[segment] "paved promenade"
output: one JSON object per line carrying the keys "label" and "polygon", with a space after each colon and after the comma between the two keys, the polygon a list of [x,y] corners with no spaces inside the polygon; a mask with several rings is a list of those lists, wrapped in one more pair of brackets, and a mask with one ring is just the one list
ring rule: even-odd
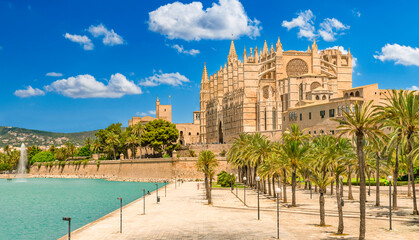
{"label": "paved promenade", "polygon": [[[157,205],[155,193],[146,198],[146,215],[142,215],[144,200],[140,199],[123,208],[123,233],[119,233],[119,211],[114,212],[72,233],[72,239],[84,239],[88,240],[97,239],[272,239],[276,238],[276,204],[274,200],[261,195],[261,220],[257,220],[257,193],[249,188],[246,192],[246,207],[243,203],[243,188],[238,193],[238,197],[226,189],[213,189],[214,204],[210,206],[205,204],[203,185],[197,191],[197,183],[191,182],[186,182],[176,188],[173,183],[167,187],[167,197],[164,197],[164,188],[159,191],[161,202]],[[336,200],[330,195],[326,197],[326,222],[329,227],[318,227],[319,218],[318,211],[318,195],[313,193],[313,199],[310,199],[308,192],[300,189],[297,196],[298,208],[287,208],[281,205],[280,216],[280,239],[357,239],[359,226],[358,201],[345,201],[345,231],[348,235],[340,236],[332,235],[337,229]],[[393,231],[388,231],[388,220],[385,207],[375,209],[371,206],[367,210],[368,214],[367,225],[367,239],[415,239],[419,232],[419,219],[405,213],[410,211],[409,206],[403,207],[394,216]],[[409,204],[409,199],[399,199],[400,205]],[[371,195],[368,205],[373,204]],[[383,196],[383,205],[386,201],[385,194]],[[353,195],[357,199],[357,192]],[[291,201],[291,192],[288,197]]]}

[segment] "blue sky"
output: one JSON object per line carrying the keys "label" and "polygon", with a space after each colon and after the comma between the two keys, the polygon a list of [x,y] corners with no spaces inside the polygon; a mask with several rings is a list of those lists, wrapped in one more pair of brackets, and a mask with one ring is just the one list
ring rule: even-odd
{"label": "blue sky", "polygon": [[126,126],[129,118],[136,115],[153,114],[155,100],[158,95],[163,105],[167,103],[171,94],[174,122],[192,122],[192,112],[199,109],[199,89],[204,61],[211,75],[226,62],[231,37],[233,33],[238,56],[242,56],[244,46],[262,48],[265,38],[270,46],[279,36],[285,50],[306,50],[315,36],[319,49],[339,46],[346,52],[349,48],[356,61],[353,76],[353,87],[379,82],[379,88],[404,88],[417,89],[419,69],[419,32],[417,28],[419,3],[415,1],[400,1],[396,4],[392,1],[282,1],[220,0],[196,2],[188,1],[77,1],[0,1],[0,125],[52,131],[68,132],[99,129],[118,121]]}

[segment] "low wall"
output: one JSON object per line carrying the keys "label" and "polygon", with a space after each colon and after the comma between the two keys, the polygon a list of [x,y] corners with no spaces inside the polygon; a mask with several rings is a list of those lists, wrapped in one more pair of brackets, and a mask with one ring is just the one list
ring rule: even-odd
{"label": "low wall", "polygon": [[[43,163],[41,167],[36,164],[33,165],[30,170],[30,174],[34,176],[55,177],[72,177],[95,178],[104,178],[118,180],[127,180],[150,181],[168,179],[180,178],[192,180],[199,179],[203,179],[204,175],[200,172],[197,171],[196,164],[197,158],[186,157],[181,159],[165,158],[150,159],[122,160],[112,160],[100,161],[100,165],[97,167],[97,161],[89,161],[85,166],[82,164],[77,166],[73,165],[66,165],[63,168],[59,166],[45,167]],[[222,171],[232,172],[232,169],[227,162],[225,157],[217,157],[219,164],[216,170],[216,174]]]}

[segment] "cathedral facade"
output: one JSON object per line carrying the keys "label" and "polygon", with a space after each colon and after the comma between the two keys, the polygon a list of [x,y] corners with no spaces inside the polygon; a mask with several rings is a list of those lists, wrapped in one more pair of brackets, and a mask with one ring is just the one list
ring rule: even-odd
{"label": "cathedral facade", "polygon": [[383,101],[384,97],[383,90],[379,90],[377,84],[352,89],[352,57],[350,51],[345,55],[338,49],[330,49],[319,51],[315,39],[306,51],[284,51],[279,37],[277,43],[269,48],[266,42],[261,50],[256,47],[248,52],[244,48],[243,61],[239,60],[232,40],[226,64],[215,73],[209,76],[205,65],[202,77],[200,95],[200,143],[223,143],[230,142],[242,132],[252,133],[259,132],[274,140],[278,140],[285,129],[292,123],[297,123],[308,129],[312,135],[321,134],[334,134],[337,124],[330,119],[342,116],[342,111],[352,106],[355,101],[364,101],[368,100]]}

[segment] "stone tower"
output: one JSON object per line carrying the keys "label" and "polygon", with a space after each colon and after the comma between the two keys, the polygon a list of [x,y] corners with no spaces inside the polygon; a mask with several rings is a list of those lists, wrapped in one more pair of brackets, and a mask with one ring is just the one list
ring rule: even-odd
{"label": "stone tower", "polygon": [[169,122],[172,122],[172,106],[170,105],[161,105],[158,97],[157,96],[156,105],[156,117],[157,119],[161,119],[165,120]]}

